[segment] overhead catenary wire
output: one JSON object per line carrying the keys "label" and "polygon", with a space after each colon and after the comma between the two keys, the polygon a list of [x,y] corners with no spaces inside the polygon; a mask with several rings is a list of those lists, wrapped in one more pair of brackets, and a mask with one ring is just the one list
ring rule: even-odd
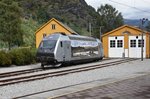
{"label": "overhead catenary wire", "polygon": [[150,1],[145,0],[141,0],[144,1],[145,4],[149,4],[150,6]]}
{"label": "overhead catenary wire", "polygon": [[126,4],[118,2],[112,0],[108,0],[111,2],[124,6],[137,10],[141,11],[142,12],[150,13],[150,11],[143,10],[136,7],[130,6]]}

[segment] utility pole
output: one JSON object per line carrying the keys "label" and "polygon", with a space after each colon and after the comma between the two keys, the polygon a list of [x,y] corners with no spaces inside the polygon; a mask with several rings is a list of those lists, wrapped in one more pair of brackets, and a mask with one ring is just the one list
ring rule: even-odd
{"label": "utility pole", "polygon": [[146,21],[148,21],[148,19],[144,18],[142,20],[141,18],[141,23],[142,27],[141,25],[142,30],[141,37],[141,61],[143,61],[143,53],[144,41],[143,37],[144,31],[144,26],[143,26]]}
{"label": "utility pole", "polygon": [[100,26],[100,39],[102,42],[101,34],[102,36],[102,28],[105,26]]}
{"label": "utility pole", "polygon": [[90,36],[92,37],[91,27],[91,23],[89,21],[89,28]]}

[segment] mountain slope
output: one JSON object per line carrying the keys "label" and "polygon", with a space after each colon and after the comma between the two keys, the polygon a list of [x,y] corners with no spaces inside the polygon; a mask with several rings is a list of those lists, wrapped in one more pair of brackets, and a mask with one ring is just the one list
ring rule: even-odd
{"label": "mountain slope", "polygon": [[[53,17],[66,24],[72,28],[80,34],[86,33],[87,31],[88,26],[88,22],[92,22],[95,23],[93,21],[97,16],[98,15],[95,10],[95,9],[88,5],[87,4],[85,1],[85,0],[50,0],[16,0],[19,4],[21,8],[22,8],[24,13],[23,16],[24,18],[29,19],[31,18],[36,21],[40,24],[42,25],[43,24],[49,20]],[[88,36],[88,33],[87,34]]]}
{"label": "mountain slope", "polygon": [[126,24],[134,26],[139,26],[140,24],[140,20],[136,19],[124,19],[124,24]]}

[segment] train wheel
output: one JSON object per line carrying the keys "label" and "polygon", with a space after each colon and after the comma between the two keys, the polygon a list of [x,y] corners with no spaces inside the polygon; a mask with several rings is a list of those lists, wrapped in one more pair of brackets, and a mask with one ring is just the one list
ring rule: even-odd
{"label": "train wheel", "polygon": [[45,64],[41,63],[41,66],[44,70],[44,65]]}
{"label": "train wheel", "polygon": [[104,58],[102,57],[99,59],[102,60]]}

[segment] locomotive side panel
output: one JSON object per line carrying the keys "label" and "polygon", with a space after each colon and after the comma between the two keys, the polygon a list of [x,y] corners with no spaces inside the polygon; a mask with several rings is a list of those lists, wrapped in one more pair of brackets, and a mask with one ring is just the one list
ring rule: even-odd
{"label": "locomotive side panel", "polygon": [[62,41],[58,40],[57,43],[54,54],[55,58],[57,61],[58,62],[62,62],[63,60],[63,54],[64,56],[63,52]]}
{"label": "locomotive side panel", "polygon": [[80,36],[71,36],[69,37],[71,41],[71,53],[72,51],[71,56],[73,61],[78,60],[88,60],[88,59],[90,60],[98,58],[100,59],[101,57],[102,56],[100,51],[101,51],[100,45],[100,41],[99,41],[96,39],[90,37]]}
{"label": "locomotive side panel", "polygon": [[99,52],[100,58],[101,59],[103,59],[104,55],[102,43],[100,41],[99,46],[99,50],[100,54]]}
{"label": "locomotive side panel", "polygon": [[58,40],[58,44],[55,50],[55,59],[59,62],[63,62],[61,63],[68,61],[70,61],[71,57],[71,52],[70,41],[68,37],[69,36],[62,36],[64,35],[60,36],[60,38]]}
{"label": "locomotive side panel", "polygon": [[69,41],[65,41],[61,42],[63,43],[63,51],[64,55],[63,57],[64,59],[62,60],[67,62],[68,60],[68,63],[71,59],[71,45],[70,47],[71,42]]}

